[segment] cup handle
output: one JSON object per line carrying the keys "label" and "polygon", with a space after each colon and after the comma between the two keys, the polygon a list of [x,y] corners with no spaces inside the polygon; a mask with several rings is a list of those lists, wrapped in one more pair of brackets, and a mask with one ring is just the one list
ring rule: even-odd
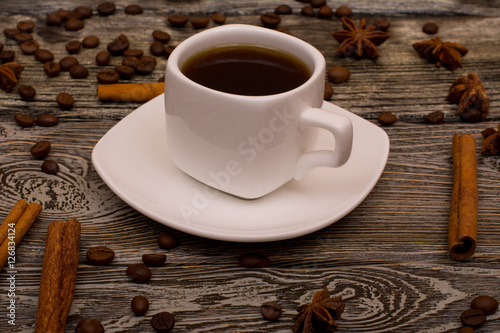
{"label": "cup handle", "polygon": [[314,168],[322,166],[327,167],[339,167],[346,163],[350,156],[352,147],[353,131],[352,122],[347,117],[325,110],[316,108],[312,108],[303,112],[299,119],[299,124],[300,128],[313,127],[317,127],[325,129],[329,131],[334,135],[335,141],[335,150],[318,150],[303,153],[299,158],[296,167],[294,178],[298,180],[302,179],[308,171]]}

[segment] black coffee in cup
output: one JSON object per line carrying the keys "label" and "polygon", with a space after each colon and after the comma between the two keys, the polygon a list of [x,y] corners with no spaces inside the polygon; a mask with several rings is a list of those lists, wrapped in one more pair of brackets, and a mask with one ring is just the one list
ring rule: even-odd
{"label": "black coffee in cup", "polygon": [[202,51],[188,59],[181,68],[182,73],[193,81],[212,89],[233,94],[254,96],[271,95],[289,91],[305,83],[311,77],[311,71],[303,61],[291,54],[271,48],[255,45],[228,45],[213,47]]}

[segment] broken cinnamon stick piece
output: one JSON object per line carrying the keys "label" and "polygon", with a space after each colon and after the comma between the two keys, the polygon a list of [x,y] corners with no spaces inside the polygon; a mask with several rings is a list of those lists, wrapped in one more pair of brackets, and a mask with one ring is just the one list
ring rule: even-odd
{"label": "broken cinnamon stick piece", "polygon": [[452,143],[453,169],[453,183],[448,232],[448,238],[449,252],[452,258],[458,260],[467,260],[473,255],[476,247],[477,239],[478,196],[477,178],[476,143],[473,136],[467,134],[461,135],[455,134]]}
{"label": "broken cinnamon stick piece", "polygon": [[149,83],[130,83],[106,84],[98,85],[98,96],[99,100],[104,101],[134,102],[144,103],[163,93],[165,85],[164,82],[153,82]]}

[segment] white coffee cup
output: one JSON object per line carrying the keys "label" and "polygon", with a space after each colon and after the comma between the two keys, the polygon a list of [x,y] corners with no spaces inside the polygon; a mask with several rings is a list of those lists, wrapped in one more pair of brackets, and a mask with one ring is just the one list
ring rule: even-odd
{"label": "white coffee cup", "polygon": [[[326,66],[324,56],[311,45],[297,38],[281,32],[250,25],[232,24],[209,29],[196,34],[179,44],[169,57],[166,68],[165,88],[166,127],[169,156],[178,168],[199,181],[221,191],[248,199],[259,198],[277,189],[292,179],[301,180],[309,170],[316,167],[340,167],[349,159],[352,143],[352,124],[348,118],[322,109]],[[226,93],[205,87],[187,78],[181,71],[183,64],[194,55],[208,48],[227,44],[253,44],[277,49],[296,56],[308,66],[312,74],[305,83],[294,89],[279,94],[260,96],[249,96]],[[331,132],[336,140],[331,150],[307,151],[314,143],[318,127]]]}

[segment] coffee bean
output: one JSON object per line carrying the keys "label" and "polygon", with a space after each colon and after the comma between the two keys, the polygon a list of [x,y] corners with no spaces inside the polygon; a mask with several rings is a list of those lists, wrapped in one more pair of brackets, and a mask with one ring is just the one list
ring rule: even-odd
{"label": "coffee bean", "polygon": [[326,0],[313,0],[309,1],[312,7],[315,8],[319,8],[325,5],[326,5]]}
{"label": "coffee bean", "polygon": [[20,48],[24,55],[32,55],[36,52],[35,51],[39,49],[39,43],[34,40],[31,40],[20,44]]}
{"label": "coffee bean", "polygon": [[121,35],[117,37],[114,41],[110,42],[107,46],[107,50],[113,55],[123,55],[124,51],[129,48],[129,43],[128,39],[125,35],[121,34]]}
{"label": "coffee bean", "polygon": [[15,35],[22,32],[18,29],[15,29],[7,28],[3,31],[6,38],[9,39],[13,40]]}
{"label": "coffee bean", "polygon": [[280,16],[274,13],[265,13],[260,16],[260,19],[264,26],[268,28],[276,28],[279,24],[281,21],[281,20]]}
{"label": "coffee bean", "polygon": [[324,96],[324,100],[330,100],[332,98],[333,94],[334,93],[333,88],[331,84],[325,82]]}
{"label": "coffee bean", "polygon": [[111,58],[111,54],[107,51],[101,51],[97,53],[95,58],[97,66],[105,66],[109,64]]}
{"label": "coffee bean", "polygon": [[136,15],[141,14],[143,13],[143,9],[140,5],[134,4],[130,4],[132,5],[127,5],[124,10],[126,14],[132,15]]}
{"label": "coffee bean", "polygon": [[47,140],[41,140],[33,145],[30,150],[31,153],[35,158],[40,159],[45,158],[50,153],[51,147],[51,142]]}
{"label": "coffee bean", "polygon": [[41,170],[45,173],[54,175],[58,173],[59,171],[59,167],[58,163],[53,160],[45,160],[42,164],[41,166]]}
{"label": "coffee bean", "polygon": [[165,47],[165,49],[164,54],[166,58],[168,58],[175,48],[175,46],[169,45]]}
{"label": "coffee bean", "polygon": [[217,13],[212,13],[210,16],[214,23],[219,24],[224,24],[226,20],[226,15],[224,13],[216,12]]}
{"label": "coffee bean", "polygon": [[293,13],[292,7],[286,4],[281,4],[283,5],[279,5],[275,8],[274,13],[278,15],[288,15]]}
{"label": "coffee bean", "polygon": [[207,17],[199,17],[191,19],[191,24],[194,29],[202,29],[207,27],[209,23],[209,18]]}
{"label": "coffee bean", "polygon": [[352,15],[352,11],[350,7],[344,5],[337,8],[335,14],[338,17],[349,17]]}
{"label": "coffee bean", "polygon": [[380,113],[377,119],[380,124],[386,125],[390,125],[396,122],[397,120],[397,118],[393,113],[389,112],[383,112],[381,113]]}
{"label": "coffee bean", "polygon": [[84,24],[82,20],[75,18],[71,18],[66,21],[64,26],[67,31],[75,31],[80,30],[84,28]]}
{"label": "coffee bean", "polygon": [[30,85],[19,85],[18,90],[18,94],[20,95],[21,99],[26,101],[30,101],[34,100],[35,96],[36,96],[36,92],[35,88]]}
{"label": "coffee bean", "polygon": [[460,317],[461,322],[466,326],[469,326],[475,328],[479,327],[485,323],[486,321],[486,316],[484,312],[480,310],[476,309],[468,309],[463,312]]}
{"label": "coffee bean", "polygon": [[46,74],[50,77],[54,77],[58,76],[61,70],[61,66],[58,63],[50,61],[44,63],[44,70]]}
{"label": "coffee bean", "polygon": [[124,51],[123,56],[126,57],[135,57],[139,59],[139,58],[143,56],[143,50],[139,49],[128,49]]}
{"label": "coffee bean", "polygon": [[149,307],[149,300],[145,297],[141,295],[136,295],[138,296],[134,296],[131,302],[131,308],[134,313],[135,314],[139,316],[143,315],[148,311]]}
{"label": "coffee bean", "polygon": [[37,117],[36,120],[37,125],[45,127],[50,127],[55,126],[59,123],[59,119],[54,115],[49,113],[44,113],[46,114],[42,114]]}
{"label": "coffee bean", "polygon": [[31,21],[32,20],[28,20],[26,21],[21,21],[17,23],[17,29],[18,29],[22,32],[29,33],[33,32],[33,31],[35,27],[35,22]]}
{"label": "coffee bean", "polygon": [[257,254],[243,254],[238,258],[238,262],[240,266],[244,267],[255,268],[260,268],[269,267],[270,265],[270,261],[267,257]]}
{"label": "coffee bean", "polygon": [[54,57],[53,53],[50,51],[46,49],[39,49],[34,52],[35,59],[39,61],[40,62],[44,63],[48,62],[53,61]]}
{"label": "coffee bean", "polygon": [[163,232],[158,236],[157,241],[160,248],[165,249],[171,249],[177,246],[177,241],[176,237],[172,234],[168,232]]}
{"label": "coffee bean", "polygon": [[109,69],[104,69],[106,70],[102,70],[97,73],[97,79],[98,83],[103,84],[111,84],[116,83],[118,82],[120,78],[118,74],[115,70]]}
{"label": "coffee bean", "polygon": [[444,113],[441,111],[434,111],[424,116],[424,122],[427,124],[438,124],[443,123],[444,119]]}
{"label": "coffee bean", "polygon": [[86,254],[86,257],[89,264],[94,265],[100,266],[107,265],[114,259],[115,255],[114,251],[108,247],[104,246],[94,246],[89,249]]}
{"label": "coffee bean", "polygon": [[82,44],[81,43],[79,40],[70,40],[72,41],[68,41],[65,46],[66,51],[70,54],[75,54],[79,52]]}
{"label": "coffee bean", "polygon": [[88,69],[82,65],[75,65],[71,67],[69,71],[71,77],[77,79],[83,79],[87,77],[89,73]]}
{"label": "coffee bean", "polygon": [[482,311],[487,315],[494,313],[498,308],[499,304],[497,300],[494,298],[490,296],[486,295],[481,295],[474,298],[471,303],[471,308],[473,309],[477,309]]}
{"label": "coffee bean", "polygon": [[181,14],[176,14],[172,15],[169,15],[167,18],[168,21],[172,26],[177,27],[183,27],[188,21],[188,16]]}
{"label": "coffee bean", "polygon": [[282,313],[282,308],[280,304],[275,301],[269,301],[264,303],[260,306],[260,310],[264,318],[271,321],[275,321],[279,319],[281,317]]}
{"label": "coffee bean", "polygon": [[378,18],[374,20],[374,25],[376,29],[376,30],[383,31],[387,31],[389,28],[391,24],[391,22],[386,18]]}
{"label": "coffee bean", "polygon": [[129,265],[126,272],[133,281],[137,283],[145,283],[149,281],[151,277],[151,271],[145,264],[138,263]]}
{"label": "coffee bean", "polygon": [[72,107],[73,107],[74,102],[74,98],[68,93],[62,92],[58,94],[56,99],[59,106],[64,109],[68,109]]}
{"label": "coffee bean", "polygon": [[334,66],[329,69],[327,74],[330,81],[335,84],[339,84],[345,82],[349,79],[350,75],[350,70],[347,68],[343,66]]}
{"label": "coffee bean", "polygon": [[104,333],[104,328],[103,326],[98,320],[89,318],[85,318],[81,320],[80,320],[77,325],[75,331],[75,333]]}
{"label": "coffee bean", "polygon": [[318,17],[321,18],[329,18],[333,16],[334,14],[334,12],[332,8],[328,6],[325,5],[325,6],[320,7],[318,11]]}
{"label": "coffee bean", "polygon": [[92,35],[85,37],[82,41],[82,46],[89,49],[92,48],[96,48],[100,43],[100,41],[98,37],[94,35]]}
{"label": "coffee bean", "polygon": [[98,13],[102,16],[108,16],[114,14],[116,10],[116,5],[112,2],[104,2],[100,4],[99,4],[97,8]]}
{"label": "coffee bean", "polygon": [[168,312],[161,312],[156,314],[152,317],[150,322],[152,327],[158,332],[161,333],[167,333],[171,332],[175,325],[175,319],[174,315]]}
{"label": "coffee bean", "polygon": [[158,267],[163,265],[166,261],[166,255],[164,254],[156,254],[153,253],[149,254],[143,254],[142,259],[145,265],[149,266],[150,267]]}
{"label": "coffee bean", "polygon": [[63,20],[62,19],[56,12],[51,12],[53,13],[48,13],[45,20],[47,25],[54,26],[56,26],[61,25]]}
{"label": "coffee bean", "polygon": [[129,57],[124,57],[122,60],[122,65],[125,66],[134,67],[139,63],[139,59],[138,57],[128,56]]}
{"label": "coffee bean", "polygon": [[121,65],[123,66],[115,66],[115,70],[118,74],[121,79],[128,80],[132,78],[134,76],[135,72],[134,68],[129,66],[125,66]]}
{"label": "coffee bean", "polygon": [[429,22],[425,24],[424,24],[422,28],[422,31],[427,34],[435,34],[438,32],[439,28],[437,24],[433,22]]}
{"label": "coffee bean", "polygon": [[158,41],[153,41],[150,45],[150,53],[155,56],[162,56],[164,53],[164,45],[162,42]]}
{"label": "coffee bean", "polygon": [[140,58],[138,63],[134,66],[135,73],[141,75],[145,75],[149,74],[155,69],[156,65],[156,60],[154,57],[150,56],[144,56]]}
{"label": "coffee bean", "polygon": [[89,7],[83,6],[79,6],[75,8],[73,12],[78,15],[81,19],[87,19],[92,17],[93,16],[93,12],[91,8]]}
{"label": "coffee bean", "polygon": [[66,56],[62,58],[61,58],[58,63],[63,71],[67,71],[73,66],[79,64],[79,63],[78,59],[73,56]]}
{"label": "coffee bean", "polygon": [[17,124],[22,127],[29,127],[33,126],[35,122],[35,118],[31,116],[22,114],[15,114],[14,119]]}
{"label": "coffee bean", "polygon": [[473,329],[475,328],[470,327],[464,327],[460,328],[457,332],[458,333],[474,333],[477,332]]}
{"label": "coffee bean", "polygon": [[33,36],[29,33],[19,33],[14,36],[14,40],[20,44],[24,43],[28,41],[33,40]]}
{"label": "coffee bean", "polygon": [[15,56],[15,51],[9,50],[4,50],[0,51],[0,61],[3,65],[3,63],[11,62],[14,60]]}
{"label": "coffee bean", "polygon": [[56,12],[59,17],[64,21],[66,21],[72,17],[73,17],[74,13],[71,11],[67,9],[61,9]]}

